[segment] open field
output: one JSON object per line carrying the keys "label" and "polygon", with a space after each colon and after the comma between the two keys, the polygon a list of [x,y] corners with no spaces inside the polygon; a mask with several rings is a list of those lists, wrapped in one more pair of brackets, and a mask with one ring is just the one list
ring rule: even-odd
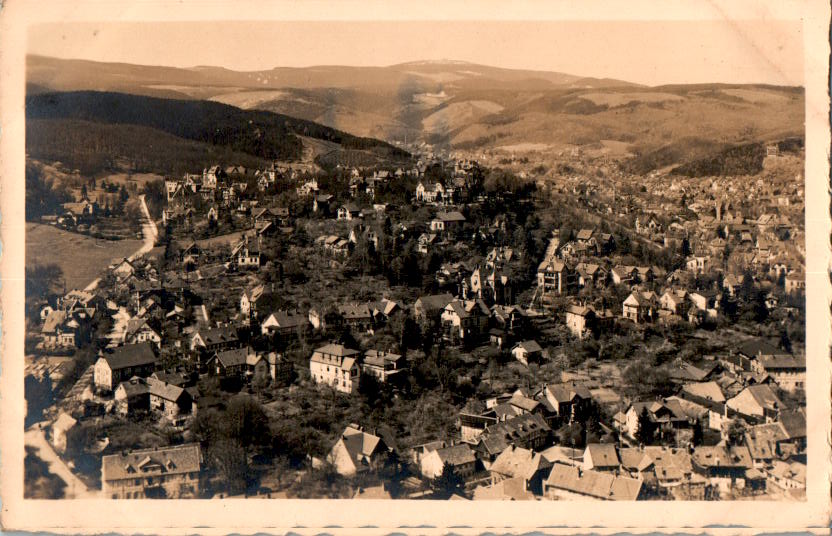
{"label": "open field", "polygon": [[26,266],[32,266],[38,264],[55,263],[62,269],[66,280],[67,289],[77,288],[82,289],[101,274],[113,260],[129,256],[142,246],[142,241],[133,239],[114,241],[99,240],[83,235],[66,231],[47,225],[35,223],[26,223]]}
{"label": "open field", "polygon": [[744,100],[755,104],[760,103],[776,105],[788,102],[788,97],[773,91],[758,89],[749,89],[737,88],[735,89],[725,89],[721,92],[728,95],[740,98]]}
{"label": "open field", "polygon": [[241,240],[246,231],[236,231],[231,233],[215,236],[214,237],[197,240],[194,242],[201,248],[212,248],[229,246]]}
{"label": "open field", "polygon": [[669,93],[649,92],[634,92],[630,93],[587,93],[581,96],[597,105],[606,105],[612,107],[625,105],[629,103],[645,103],[671,101],[680,101],[684,99],[681,96]]}

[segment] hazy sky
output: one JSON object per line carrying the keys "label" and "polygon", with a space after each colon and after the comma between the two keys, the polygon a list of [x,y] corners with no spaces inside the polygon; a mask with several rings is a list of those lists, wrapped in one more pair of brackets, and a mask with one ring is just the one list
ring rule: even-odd
{"label": "hazy sky", "polygon": [[211,22],[42,24],[29,28],[28,52],[59,57],[185,67],[208,64],[238,70],[257,70],[283,66],[342,65],[388,65],[417,60],[452,59],[502,67],[557,71],[583,76],[609,77],[647,84],[717,82],[803,85],[803,38],[799,21],[746,22],[698,21],[640,22],[636,21],[576,22],[329,22]]}

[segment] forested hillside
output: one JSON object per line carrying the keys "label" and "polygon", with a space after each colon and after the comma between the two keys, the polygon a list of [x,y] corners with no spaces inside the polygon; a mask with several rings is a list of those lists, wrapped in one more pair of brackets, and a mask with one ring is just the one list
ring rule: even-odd
{"label": "forested hillside", "polygon": [[[31,125],[28,131],[30,156],[50,154],[51,158],[60,159],[64,151],[97,153],[99,158],[110,159],[126,156],[144,160],[164,159],[163,153],[174,153],[173,145],[186,152],[185,160],[213,151],[224,152],[231,151],[262,159],[292,161],[302,157],[303,143],[299,135],[340,144],[345,149],[369,150],[380,156],[406,158],[407,153],[379,140],[358,137],[308,121],[270,112],[244,110],[216,102],[175,100],[107,92],[81,91],[76,92],[30,95],[26,102],[26,116]],[[214,149],[182,143],[187,141],[211,145]],[[182,140],[160,139],[154,131]],[[98,125],[118,126],[126,128],[102,128]]]}

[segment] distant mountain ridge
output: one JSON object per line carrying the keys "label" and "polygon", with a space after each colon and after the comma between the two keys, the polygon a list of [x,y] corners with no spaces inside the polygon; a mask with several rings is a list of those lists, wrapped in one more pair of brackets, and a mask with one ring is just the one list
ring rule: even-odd
{"label": "distant mountain ridge", "polygon": [[599,85],[638,86],[629,82],[606,79],[597,79],[556,72],[500,68],[453,60],[424,61],[410,62],[381,67],[324,65],[305,67],[276,67],[272,69],[252,71],[238,71],[216,66],[200,66],[185,68],[61,59],[29,54],[27,58],[28,82],[56,90],[65,91],[88,89],[121,91],[127,85],[150,87],[159,85],[220,86],[255,89],[295,88],[299,89],[320,88],[355,88],[400,86],[405,83],[418,85],[427,91],[449,85],[469,85],[473,83],[482,89],[514,83],[536,80],[552,87],[567,85],[579,81],[584,85],[591,85],[597,80]]}
{"label": "distant mountain ridge", "polygon": [[186,100],[210,100],[244,109],[268,111],[324,125],[345,133],[393,142],[426,142],[438,148],[478,151],[485,150],[556,153],[575,148],[585,148],[584,154],[635,162],[632,169],[648,170],[700,160],[731,146],[774,141],[803,135],[804,93],[802,88],[746,84],[697,84],[648,87],[614,79],[582,77],[564,73],[506,69],[450,60],[411,62],[384,67],[319,66],[302,68],[280,67],[266,71],[239,72],[220,67],[172,68],[58,59],[32,56],[28,58],[29,93],[90,89]]}

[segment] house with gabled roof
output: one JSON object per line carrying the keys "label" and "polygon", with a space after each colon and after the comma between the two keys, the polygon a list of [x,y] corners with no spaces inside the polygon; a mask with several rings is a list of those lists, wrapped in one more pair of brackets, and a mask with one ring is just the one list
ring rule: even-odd
{"label": "house with gabled roof", "polygon": [[238,267],[259,267],[263,261],[263,257],[261,253],[259,241],[255,242],[250,242],[247,236],[232,248],[231,255],[231,259]]}
{"label": "house with gabled roof", "polygon": [[540,453],[528,449],[512,446],[499,454],[488,470],[491,477],[491,484],[495,485],[502,481],[515,478],[520,479],[523,483],[523,489],[536,495],[543,495],[542,483],[553,464]]}
{"label": "house with gabled roof", "polygon": [[622,476],[618,476],[605,472],[584,469],[557,463],[553,465],[552,470],[543,484],[544,494],[552,498],[573,500],[580,499],[635,501],[641,497],[643,480]]}
{"label": "house with gabled roof", "polygon": [[779,422],[774,422],[752,426],[746,429],[743,439],[743,443],[748,449],[755,468],[764,468],[771,465],[774,460],[782,456],[788,449],[781,449],[781,445],[787,444],[788,437],[786,432]]}
{"label": "house with gabled roof", "polygon": [[687,293],[684,289],[667,289],[658,300],[662,311],[666,311],[673,315],[680,315],[683,311],[683,307],[686,303]]}
{"label": "house with gabled roof", "polygon": [[583,470],[610,471],[614,472],[619,470],[620,463],[618,453],[615,444],[609,443],[588,443],[584,452],[582,466]]}
{"label": "house with gabled roof", "polygon": [[135,376],[127,380],[120,382],[114,392],[114,399],[117,412],[122,415],[131,415],[137,412],[149,410],[149,389],[148,380]]}
{"label": "house with gabled roof", "polygon": [[626,298],[622,305],[623,313],[623,317],[636,323],[651,322],[657,317],[658,301],[655,295],[652,291],[641,291],[636,289]]}
{"label": "house with gabled roof", "polygon": [[357,390],[360,374],[360,361],[361,355],[359,351],[347,348],[340,344],[330,343],[315,349],[310,359],[310,374],[315,383],[329,385],[339,391],[349,394]]}
{"label": "house with gabled roof", "polygon": [[158,322],[154,322],[142,317],[134,317],[127,321],[123,336],[124,343],[133,344],[144,342],[151,342],[160,348],[162,339],[161,334],[161,327]]}
{"label": "house with gabled roof", "polygon": [[592,308],[582,305],[573,304],[568,307],[565,313],[565,317],[566,325],[570,332],[576,337],[582,339],[591,332],[595,323],[595,313]]}
{"label": "house with gabled roof", "polygon": [[704,486],[704,480],[694,474],[689,449],[664,446],[647,446],[639,449],[647,455],[652,462],[651,469],[659,486],[663,488],[674,488],[686,483],[691,488]]}
{"label": "house with gabled roof", "polygon": [[765,384],[749,385],[735,396],[726,401],[726,406],[728,410],[728,415],[738,415],[747,421],[752,422],[771,422],[777,419],[780,411],[785,408],[782,401],[778,397],[769,385]]}
{"label": "house with gabled roof", "polygon": [[362,427],[355,424],[347,426],[328,454],[327,461],[332,464],[338,474],[345,476],[352,476],[381,468],[389,459],[389,449],[382,438],[364,431]]}
{"label": "house with gabled roof", "polygon": [[414,315],[419,322],[423,324],[439,324],[441,321],[441,317],[447,305],[454,300],[454,296],[447,293],[433,295],[425,295],[418,298],[415,302],[413,307],[414,311]]}
{"label": "house with gabled roof", "polygon": [[514,345],[510,352],[515,359],[526,366],[531,362],[541,363],[544,358],[544,349],[534,340],[525,340]]}
{"label": "house with gabled roof", "polygon": [[429,204],[440,203],[444,200],[445,194],[445,187],[439,182],[426,182],[420,181],[417,185],[415,193],[416,199],[418,202],[429,203]]}
{"label": "house with gabled roof", "polygon": [[456,211],[444,212],[440,211],[430,223],[431,232],[443,234],[453,234],[459,231],[467,220],[460,212]]}
{"label": "house with gabled roof", "polygon": [[173,499],[197,497],[199,493],[202,458],[199,443],[191,443],[182,445],[130,451],[103,456],[101,468],[102,494],[105,498],[120,499],[163,498]]}
{"label": "house with gabled roof", "polygon": [[766,471],[769,479],[775,485],[784,490],[805,490],[806,486],[806,464],[791,460],[788,461],[774,460],[771,467]]}
{"label": "house with gabled roof", "polygon": [[244,322],[248,323],[257,316],[257,302],[263,297],[269,294],[264,285],[259,284],[249,289],[245,289],[241,294],[239,308],[240,306],[240,312]]}
{"label": "house with gabled roof", "polygon": [[658,428],[674,428],[685,427],[690,424],[688,416],[683,412],[681,407],[675,404],[667,404],[662,401],[655,400],[647,402],[633,402],[624,413],[625,417],[625,427],[624,431],[633,437],[637,437],[637,433],[639,428],[639,418],[643,410],[647,410],[648,417],[653,424]]}
{"label": "house with gabled roof", "polygon": [[130,260],[124,258],[114,266],[112,270],[113,272],[119,280],[123,280],[136,273],[136,268]]}
{"label": "house with gabled roof", "polygon": [[584,228],[584,229],[579,230],[575,237],[576,241],[580,242],[587,243],[593,238],[594,233],[594,229],[588,229]]}
{"label": "house with gabled roof", "polygon": [[699,446],[695,448],[691,456],[692,467],[694,471],[708,479],[714,484],[719,485],[722,490],[728,490],[735,485],[738,480],[746,478],[746,471],[753,469],[753,462],[747,447],[743,446],[736,446],[719,445],[715,446]]}
{"label": "house with gabled roof", "polygon": [[135,376],[142,377],[147,377],[153,372],[157,359],[151,343],[145,342],[143,343],[127,345],[115,348],[112,352],[101,355],[94,365],[94,385],[99,389],[105,391],[112,391],[119,383]]}
{"label": "house with gabled roof", "polygon": [[362,374],[369,374],[375,377],[382,383],[387,381],[391,378],[405,370],[405,360],[402,355],[398,354],[371,349],[366,351],[361,366]]}
{"label": "house with gabled roof", "polygon": [[574,267],[578,277],[578,284],[581,288],[604,285],[608,279],[608,273],[605,267],[595,263],[580,262]]}
{"label": "house with gabled roof", "polygon": [[555,384],[546,384],[539,391],[535,393],[533,397],[538,400],[545,401],[552,407],[558,418],[562,422],[571,422],[576,418],[585,414],[591,405],[592,399],[591,393],[587,387],[582,384],[574,382],[566,382]]}
{"label": "house with gabled roof", "polygon": [[618,452],[622,473],[633,478],[640,478],[644,474],[651,470],[653,466],[653,459],[647,453],[644,447],[621,447]]}
{"label": "house with gabled roof", "polygon": [[512,445],[533,450],[540,450],[548,446],[551,432],[551,428],[539,414],[533,413],[525,413],[487,426],[480,435],[475,449],[480,459],[489,464],[495,460],[497,456]]}
{"label": "house with gabled roof", "polygon": [[577,281],[576,273],[564,262],[558,259],[550,258],[540,263],[537,270],[538,284],[538,288],[542,294],[550,293],[563,294],[569,292],[573,288]]}
{"label": "house with gabled roof", "polygon": [[683,385],[679,395],[681,397],[691,401],[716,410],[724,407],[726,399],[718,383],[714,381],[706,382],[691,382]]}
{"label": "house with gabled roof", "polygon": [[195,332],[191,339],[190,346],[191,351],[195,351],[209,354],[228,349],[238,348],[241,344],[235,328],[231,327],[219,327],[210,329],[201,329]]}
{"label": "house with gabled roof", "polygon": [[152,377],[145,379],[149,388],[149,405],[151,410],[160,412],[165,417],[172,420],[182,414],[192,413],[192,399],[190,393],[183,387],[171,384]]}
{"label": "house with gabled roof", "polygon": [[306,330],[311,326],[307,315],[280,310],[269,314],[261,324],[261,332],[263,336],[268,336],[293,337]]}
{"label": "house with gabled roof", "polygon": [[337,305],[337,311],[341,316],[345,325],[349,326],[357,331],[368,331],[372,330],[374,317],[368,305],[364,303],[347,303]]}
{"label": "house with gabled roof", "polygon": [[470,478],[474,473],[476,469],[477,461],[474,451],[472,451],[469,445],[465,443],[461,443],[452,446],[436,449],[429,452],[422,456],[420,464],[420,471],[423,477],[431,479],[437,477],[442,474],[445,464],[449,464],[454,470],[455,474],[465,479]]}
{"label": "house with gabled roof", "polygon": [[55,310],[48,313],[41,328],[41,335],[44,347],[49,348],[70,348],[77,347],[80,342],[81,323],[77,319],[75,314],[60,310]]}
{"label": "house with gabled roof", "polygon": [[217,352],[208,360],[207,364],[211,373],[224,378],[232,378],[246,379],[253,376],[264,376],[269,375],[269,366],[267,361],[259,354],[249,347],[232,349]]}
{"label": "house with gabled roof", "polygon": [[626,284],[637,280],[638,276],[638,272],[637,267],[625,265],[615,265],[610,272],[614,284]]}
{"label": "house with gabled roof", "polygon": [[360,209],[357,205],[350,203],[346,204],[342,205],[337,209],[336,218],[338,220],[351,221],[360,218]]}
{"label": "house with gabled roof", "polygon": [[474,344],[481,341],[487,333],[488,323],[490,316],[490,311],[486,304],[480,299],[472,300],[464,300],[454,299],[445,306],[440,317],[443,330],[443,336],[453,343],[466,344]]}

